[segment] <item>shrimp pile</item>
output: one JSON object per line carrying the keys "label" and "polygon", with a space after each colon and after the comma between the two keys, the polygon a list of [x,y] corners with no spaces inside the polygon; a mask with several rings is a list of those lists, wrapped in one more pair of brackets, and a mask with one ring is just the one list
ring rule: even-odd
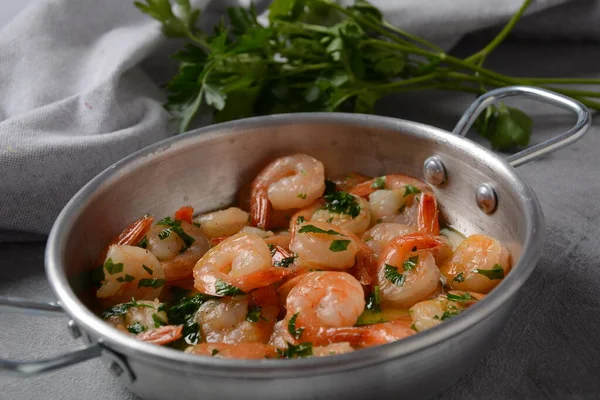
{"label": "shrimp pile", "polygon": [[432,328],[457,315],[485,297],[511,270],[511,255],[498,239],[481,234],[465,237],[447,228],[441,229],[437,200],[434,191],[422,181],[400,174],[370,177],[356,173],[332,180],[326,178],[324,164],[307,154],[294,154],[275,159],[262,170],[249,185],[238,206],[198,215],[191,206],[183,206],[172,215],[155,222],[153,216],[142,216],[111,242],[101,257],[101,266],[93,271],[97,301],[103,319],[117,329],[142,341],[178,349],[201,356],[250,359],[316,357],[347,353],[399,340]]}

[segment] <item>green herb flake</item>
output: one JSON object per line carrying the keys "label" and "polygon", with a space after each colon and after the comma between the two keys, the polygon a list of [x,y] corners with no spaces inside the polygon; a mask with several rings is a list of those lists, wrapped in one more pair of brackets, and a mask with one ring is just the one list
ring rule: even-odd
{"label": "green herb flake", "polygon": [[113,263],[112,259],[110,258],[105,262],[104,267],[109,274],[112,275],[122,272],[124,264],[122,263]]}
{"label": "green herb flake", "polygon": [[362,242],[366,243],[374,239],[373,237],[369,237],[367,238]]}
{"label": "green herb flake", "polygon": [[169,237],[170,237],[171,232],[171,228],[168,228],[163,230],[157,235],[160,240],[164,240]]}
{"label": "green herb flake", "polygon": [[462,272],[458,274],[452,279],[452,282],[455,282],[460,283],[465,281],[465,278],[463,272]]}
{"label": "green herb flake", "polygon": [[130,333],[134,334],[138,334],[143,332],[147,330],[147,328],[139,322],[135,322],[134,324],[130,325],[127,326],[127,329]]}
{"label": "green herb flake", "polygon": [[297,219],[296,223],[297,225],[301,224],[305,222],[305,220],[304,216],[299,216]]}
{"label": "green herb flake", "polygon": [[406,197],[410,195],[415,194],[421,193],[421,190],[415,186],[410,184],[409,184],[405,186],[405,192],[403,196],[404,197]]}
{"label": "green herb flake", "polygon": [[296,196],[299,198],[305,200],[307,198],[307,194],[303,193],[300,193]]}
{"label": "green herb flake", "polygon": [[154,313],[152,314],[152,318],[154,322],[156,328],[167,325],[167,322],[162,319],[158,314]]}
{"label": "green herb flake", "polygon": [[373,291],[369,296],[367,300],[366,309],[372,311],[377,312],[381,312],[380,302],[381,304],[380,287],[377,285],[375,285]]}
{"label": "green herb flake", "polygon": [[333,252],[337,252],[346,251],[348,246],[349,245],[351,241],[349,240],[333,240],[329,247],[329,250]]}
{"label": "green herb flake", "polygon": [[441,319],[442,321],[453,317],[458,315],[461,313],[458,311],[445,311],[442,316]]}
{"label": "green herb flake", "polygon": [[281,267],[285,268],[289,267],[289,265],[293,264],[297,256],[291,256],[282,259],[279,261],[274,262],[273,265],[277,267]]}
{"label": "green herb flake", "polygon": [[147,249],[149,244],[146,236],[144,236],[140,242],[138,242],[136,246],[145,249]]}
{"label": "green herb flake", "polygon": [[470,293],[466,292],[460,295],[449,293],[448,292],[446,296],[448,300],[458,302],[463,302],[477,300]]}
{"label": "green herb flake", "polygon": [[385,189],[386,179],[385,175],[380,177],[376,178],[371,186],[371,188],[380,190],[381,189]]}
{"label": "green herb flake", "polygon": [[147,266],[143,264],[142,263],[142,268],[147,272],[149,273],[147,274],[153,275],[153,270]]}
{"label": "green herb flake", "polygon": [[158,288],[164,285],[165,281],[165,279],[140,279],[138,283],[138,288],[147,287],[154,288]]}
{"label": "green herb flake", "polygon": [[404,271],[410,271],[415,269],[418,262],[419,257],[418,255],[416,256],[410,257],[408,260],[404,261],[403,265]]}
{"label": "green herb flake", "polygon": [[136,279],[132,276],[127,274],[126,273],[124,277],[119,277],[118,276],[117,281],[122,283],[125,282],[131,282],[135,280]]}
{"label": "green herb flake", "polygon": [[288,323],[288,331],[292,336],[293,337],[298,340],[301,336],[304,330],[304,328],[300,328],[296,329],[296,320],[300,312],[296,312],[298,313],[293,314]]}
{"label": "green herb flake", "polygon": [[252,306],[248,308],[248,309],[246,317],[246,321],[256,323],[254,322],[258,322],[261,317],[261,307],[257,306]]}
{"label": "green herb flake", "polygon": [[313,355],[313,348],[312,343],[308,342],[304,342],[306,343],[301,343],[297,345],[294,345],[290,343],[287,343],[287,348],[282,350],[283,349],[277,349],[277,353],[280,358],[289,358],[287,359],[296,358],[300,358],[309,357]]}
{"label": "green herb flake", "polygon": [[326,220],[327,223],[331,223],[333,221],[334,217],[331,217]]}
{"label": "green herb flake", "polygon": [[342,234],[333,230],[326,230],[328,231],[319,228],[313,225],[305,225],[298,230],[298,233],[319,233],[333,235],[337,235],[346,236]]}
{"label": "green herb flake", "polygon": [[219,353],[219,350],[217,349],[212,349],[211,353],[211,357],[212,355],[213,357]]}
{"label": "green herb flake", "polygon": [[405,280],[405,276],[402,274],[398,272],[398,268],[394,266],[387,264],[385,264],[384,271],[384,275],[386,279],[395,285],[400,287],[404,285]]}
{"label": "green herb flake", "polygon": [[221,279],[217,279],[215,283],[215,293],[220,296],[233,296],[246,294],[243,291],[236,287],[227,283]]}
{"label": "green herb flake", "polygon": [[490,280],[496,280],[503,279],[505,275],[504,274],[504,270],[500,264],[495,264],[491,270],[477,269],[476,271],[477,273],[487,277]]}
{"label": "green herb flake", "polygon": [[358,199],[354,196],[348,193],[343,191],[339,191],[324,196],[326,202],[323,208],[331,213],[345,214],[355,218],[359,216],[361,209]]}
{"label": "green herb flake", "polygon": [[155,308],[151,305],[147,304],[143,304],[137,303],[133,297],[131,302],[122,303],[114,306],[104,311],[102,315],[104,319],[113,316],[120,316],[125,315],[130,308],[134,307]]}
{"label": "green herb flake", "polygon": [[419,332],[417,328],[416,327],[415,323],[411,324],[410,328],[417,332]]}
{"label": "green herb flake", "polygon": [[185,232],[181,225],[182,221],[178,220],[174,220],[168,217],[157,222],[157,225],[162,225],[170,227],[162,231],[158,235],[159,239],[163,240],[170,236],[172,232],[176,234],[181,238],[185,245],[180,249],[180,253],[185,252],[196,240]]}

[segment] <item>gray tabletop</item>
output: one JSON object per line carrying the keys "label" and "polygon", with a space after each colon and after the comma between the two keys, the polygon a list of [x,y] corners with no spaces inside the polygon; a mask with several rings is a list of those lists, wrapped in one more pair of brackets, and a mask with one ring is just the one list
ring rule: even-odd
{"label": "gray tabletop", "polygon": [[[521,399],[525,398],[590,399],[600,397],[600,128],[594,126],[586,137],[570,147],[519,168],[519,172],[530,182],[540,199],[546,219],[546,239],[542,257],[535,271],[522,290],[517,308],[495,347],[485,354],[477,366],[452,387],[440,395],[440,399]],[[89,361],[82,364],[34,378],[23,379],[0,378],[0,399],[130,399],[135,398],[110,375],[99,361]],[[598,45],[539,45],[510,44],[501,47],[488,64],[504,72],[525,76],[600,76],[600,54]],[[71,339],[66,328],[66,318],[33,318],[5,314],[0,316],[0,356],[11,358],[38,358],[67,351],[82,346]],[[44,275],[43,266],[44,243],[8,244],[0,246],[0,294],[43,300],[54,299]],[[382,113],[450,129],[473,97],[446,93],[430,93],[401,95],[389,100],[381,108]],[[527,102],[522,106],[534,114],[534,141],[538,142],[568,127],[573,118],[551,108]]]}

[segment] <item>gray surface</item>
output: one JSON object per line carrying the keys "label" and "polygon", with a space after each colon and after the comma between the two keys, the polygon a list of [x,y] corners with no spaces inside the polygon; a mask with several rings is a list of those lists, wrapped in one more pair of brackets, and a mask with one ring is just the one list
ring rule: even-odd
{"label": "gray surface", "polygon": [[[547,221],[547,237],[541,261],[522,292],[517,310],[501,336],[500,343],[487,353],[475,369],[442,395],[440,399],[521,399],[526,398],[591,399],[600,397],[600,315],[600,271],[598,262],[600,253],[600,128],[594,127],[583,140],[570,147],[518,169],[531,184],[540,198]],[[92,400],[133,398],[105,370],[98,361],[90,361],[78,366],[31,379],[0,379],[0,399],[60,398],[66,400],[83,398]],[[513,44],[502,47],[490,64],[502,70],[523,75],[594,76],[600,76],[600,56],[597,45],[539,47]],[[0,314],[0,356],[14,358],[34,358],[69,350],[80,345],[69,338],[64,318],[30,318]],[[53,299],[43,274],[43,244],[5,244],[0,247],[0,294],[39,299]],[[424,93],[416,95],[403,95],[389,101],[382,108],[382,113],[409,118],[450,129],[472,97],[449,94]],[[572,118],[545,106],[527,102],[527,110],[535,110],[535,141],[539,141],[567,127]]]}

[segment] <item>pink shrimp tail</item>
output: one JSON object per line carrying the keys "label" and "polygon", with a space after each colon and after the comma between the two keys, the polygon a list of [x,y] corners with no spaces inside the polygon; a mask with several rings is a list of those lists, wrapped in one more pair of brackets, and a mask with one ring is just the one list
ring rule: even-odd
{"label": "pink shrimp tail", "polygon": [[137,220],[124,230],[119,236],[112,240],[108,247],[103,251],[99,258],[97,265],[103,264],[110,245],[136,245],[142,240],[150,228],[154,220],[154,216],[145,215],[145,216]]}
{"label": "pink shrimp tail", "polygon": [[388,322],[364,326],[354,327],[324,328],[318,329],[311,337],[313,344],[320,345],[325,345],[333,343],[347,342],[354,347],[366,347],[384,344],[405,338],[416,333],[410,326],[410,321],[398,320],[396,321]]}
{"label": "pink shrimp tail", "polygon": [[418,230],[427,233],[437,236],[439,235],[439,224],[437,202],[436,196],[432,193],[428,192],[422,194],[419,205],[418,222]]}
{"label": "pink shrimp tail", "polygon": [[279,281],[292,272],[286,268],[276,267],[275,267],[265,269],[243,276],[231,279],[229,283],[234,286],[247,293],[253,290]]}
{"label": "pink shrimp tail", "polygon": [[371,248],[366,245],[361,241],[362,244],[356,255],[356,261],[352,273],[363,286],[370,286],[377,280],[377,256]]}
{"label": "pink shrimp tail", "polygon": [[182,333],[183,325],[168,325],[153,329],[137,334],[136,337],[139,340],[154,344],[161,345],[167,344],[176,341],[182,337]]}
{"label": "pink shrimp tail", "polygon": [[267,192],[268,188],[264,186],[260,181],[256,180],[252,183],[250,198],[250,212],[251,224],[254,226],[264,230],[269,226],[272,209],[270,202],[268,199]]}
{"label": "pink shrimp tail", "polygon": [[[348,193],[361,197],[368,198],[369,195],[377,190],[376,188],[372,188],[377,178],[373,178],[358,184],[349,189]],[[387,182],[387,176],[386,179],[386,184]]]}

